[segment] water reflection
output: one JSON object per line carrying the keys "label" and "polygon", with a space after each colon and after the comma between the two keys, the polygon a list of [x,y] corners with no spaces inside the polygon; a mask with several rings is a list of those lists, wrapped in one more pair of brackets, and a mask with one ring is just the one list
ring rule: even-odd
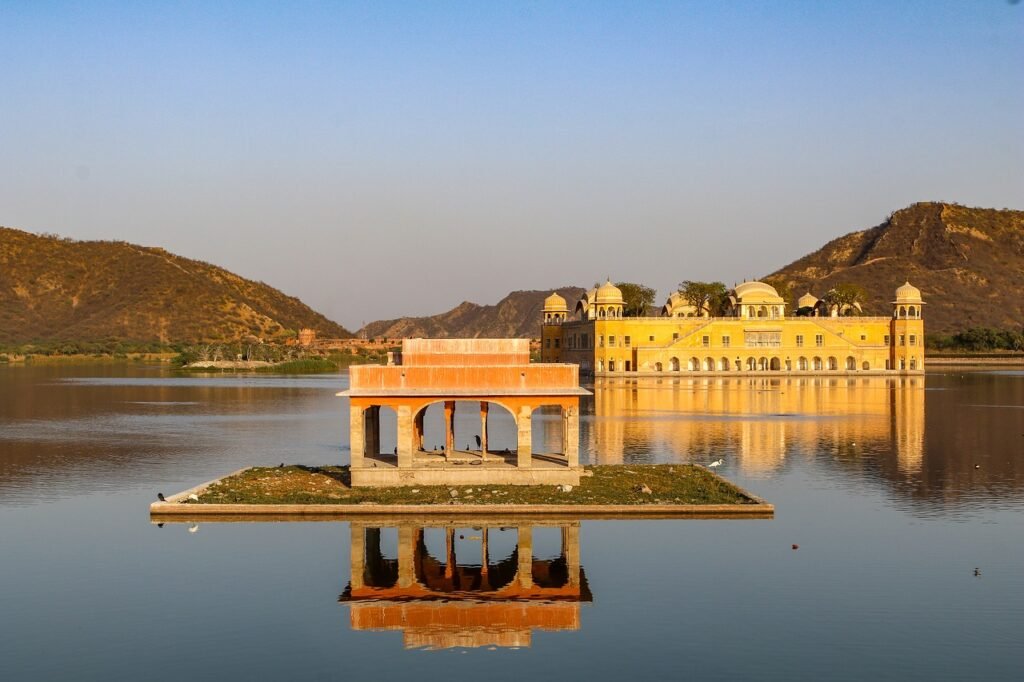
{"label": "water reflection", "polygon": [[578,630],[580,626],[580,603],[593,601],[579,557],[579,522],[534,520],[528,523],[489,521],[464,528],[421,520],[405,522],[355,521],[351,523],[351,581],[338,601],[350,603],[350,624],[354,630],[401,630],[405,648],[529,647],[534,631]]}

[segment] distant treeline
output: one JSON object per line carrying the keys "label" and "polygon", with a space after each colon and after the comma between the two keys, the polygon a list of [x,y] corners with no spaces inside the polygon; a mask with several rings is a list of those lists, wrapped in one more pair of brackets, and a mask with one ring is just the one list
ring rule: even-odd
{"label": "distant treeline", "polygon": [[126,357],[130,354],[179,352],[180,346],[155,342],[137,342],[115,339],[103,341],[40,341],[24,344],[0,344],[0,354],[9,355],[68,356],[78,355]]}
{"label": "distant treeline", "polygon": [[1019,331],[1009,330],[1003,330],[981,327],[976,327],[964,330],[952,335],[945,335],[931,334],[926,335],[926,347],[932,350],[941,351],[957,351],[974,352],[997,351],[1011,351],[1020,352],[1024,351],[1024,329]]}

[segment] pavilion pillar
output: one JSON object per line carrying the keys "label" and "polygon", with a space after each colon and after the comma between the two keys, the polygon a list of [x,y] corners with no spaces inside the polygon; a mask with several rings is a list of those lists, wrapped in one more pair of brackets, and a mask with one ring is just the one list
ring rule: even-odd
{"label": "pavilion pillar", "polygon": [[455,450],[454,435],[454,423],[455,401],[445,401],[444,406],[445,436],[445,446],[446,454],[450,454]]}
{"label": "pavilion pillar", "polygon": [[577,406],[573,405],[568,407],[563,410],[563,435],[564,445],[563,452],[567,460],[567,465],[571,468],[579,467],[579,410]]}
{"label": "pavilion pillar", "polygon": [[408,588],[414,583],[415,536],[415,528],[410,525],[400,525],[397,530],[398,536],[397,540],[398,564],[398,586],[402,588]]}
{"label": "pavilion pillar", "polygon": [[579,535],[581,527],[577,524],[573,524],[562,528],[562,555],[565,560],[568,572],[569,585],[578,586],[581,569],[580,564]]}
{"label": "pavilion pillar", "polygon": [[533,561],[532,548],[532,527],[523,525],[518,528],[518,540],[517,544],[518,548],[518,569],[517,574],[519,585],[524,588],[528,588],[533,586],[532,570]]}
{"label": "pavilion pillar", "polygon": [[481,401],[480,405],[481,427],[481,457],[485,456],[487,452],[488,442],[488,436],[487,429],[489,405],[486,401]]}
{"label": "pavilion pillar", "polygon": [[426,409],[418,411],[414,419],[414,441],[413,445],[414,451],[419,451],[424,450],[424,421]]}
{"label": "pavilion pillar", "polygon": [[361,406],[352,405],[350,408],[350,466],[353,468],[359,468],[363,466],[365,447],[366,447],[364,430],[365,420],[364,411]]}
{"label": "pavilion pillar", "polygon": [[397,464],[399,468],[411,468],[413,464],[413,419],[410,405],[401,405],[396,409],[397,415],[397,450],[398,460]]}
{"label": "pavilion pillar", "polygon": [[489,557],[488,534],[488,529],[486,526],[481,529],[481,578],[482,588],[486,590],[490,590],[489,573]]}
{"label": "pavilion pillar", "polygon": [[351,524],[350,529],[350,569],[351,575],[350,582],[353,590],[364,588],[365,544],[365,527],[355,524]]}
{"label": "pavilion pillar", "polygon": [[366,441],[366,453],[375,458],[380,454],[380,406],[373,406],[366,409],[365,413],[366,417],[365,439]]}
{"label": "pavilion pillar", "polygon": [[517,468],[530,468],[532,464],[532,407],[528,406],[522,406],[517,417],[517,428],[518,432],[517,447]]}
{"label": "pavilion pillar", "polygon": [[446,527],[446,561],[444,574],[446,579],[453,579],[456,561],[454,541],[454,527]]}

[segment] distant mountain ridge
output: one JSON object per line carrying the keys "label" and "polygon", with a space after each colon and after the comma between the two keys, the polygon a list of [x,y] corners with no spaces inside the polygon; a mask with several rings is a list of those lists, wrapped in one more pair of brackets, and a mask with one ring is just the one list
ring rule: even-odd
{"label": "distant mountain ridge", "polygon": [[972,208],[949,203],[921,202],[895,212],[878,226],[844,235],[764,278],[773,284],[788,286],[795,298],[808,291],[819,297],[836,284],[848,282],[862,286],[868,295],[864,306],[866,314],[889,315],[894,290],[908,280],[921,291],[925,302],[925,325],[928,333],[946,334],[972,327],[1019,329],[1024,325],[1024,298],[1018,293],[1024,281],[1024,211]]}
{"label": "distant mountain ridge", "polygon": [[[788,287],[794,299],[808,291],[820,297],[835,285],[846,282],[860,285],[866,290],[865,314],[888,316],[895,289],[908,280],[923,291],[927,332],[945,334],[980,326],[1019,330],[1024,322],[1024,297],[1016,294],[1024,282],[1024,210],[973,208],[948,203],[922,202],[894,212],[884,223],[868,229],[849,233],[763,278],[773,284]],[[493,307],[466,302],[443,314],[424,317],[408,317],[370,323],[360,331],[370,337],[434,336],[439,337],[538,336],[543,300],[551,291],[514,291]],[[572,308],[584,290],[576,286],[557,289]]]}
{"label": "distant mountain ridge", "polygon": [[539,336],[539,329],[544,299],[556,290],[572,306],[585,290],[578,287],[569,286],[551,290],[513,291],[495,305],[481,305],[467,301],[444,313],[422,317],[408,317],[372,322],[361,329],[358,335],[370,338],[407,338],[411,337],[460,338],[529,338]]}
{"label": "distant mountain ridge", "polygon": [[350,337],[352,333],[299,301],[263,283],[248,280],[217,266],[171,254],[163,249],[109,241],[78,241],[0,227],[0,343],[16,344],[46,341],[103,341],[112,339],[140,342],[182,342],[233,341],[255,336],[267,340],[284,338],[303,327],[315,328],[321,336]]}

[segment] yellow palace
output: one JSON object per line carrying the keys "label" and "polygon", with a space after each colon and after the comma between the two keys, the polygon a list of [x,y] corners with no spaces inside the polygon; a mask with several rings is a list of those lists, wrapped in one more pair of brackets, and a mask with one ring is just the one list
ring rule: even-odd
{"label": "yellow palace", "polygon": [[544,301],[541,343],[541,361],[578,363],[582,371],[598,375],[621,374],[732,373],[922,373],[924,368],[924,335],[921,292],[907,282],[896,290],[890,317],[875,317],[840,314],[854,311],[831,310],[809,293],[798,300],[799,308],[814,310],[809,316],[786,316],[786,302],[771,285],[758,281],[744,282],[730,291],[724,317],[710,317],[705,310],[696,310],[678,294],[671,295],[658,316],[623,317],[623,293],[609,281],[585,293],[576,304],[572,317],[565,299],[554,293]]}

